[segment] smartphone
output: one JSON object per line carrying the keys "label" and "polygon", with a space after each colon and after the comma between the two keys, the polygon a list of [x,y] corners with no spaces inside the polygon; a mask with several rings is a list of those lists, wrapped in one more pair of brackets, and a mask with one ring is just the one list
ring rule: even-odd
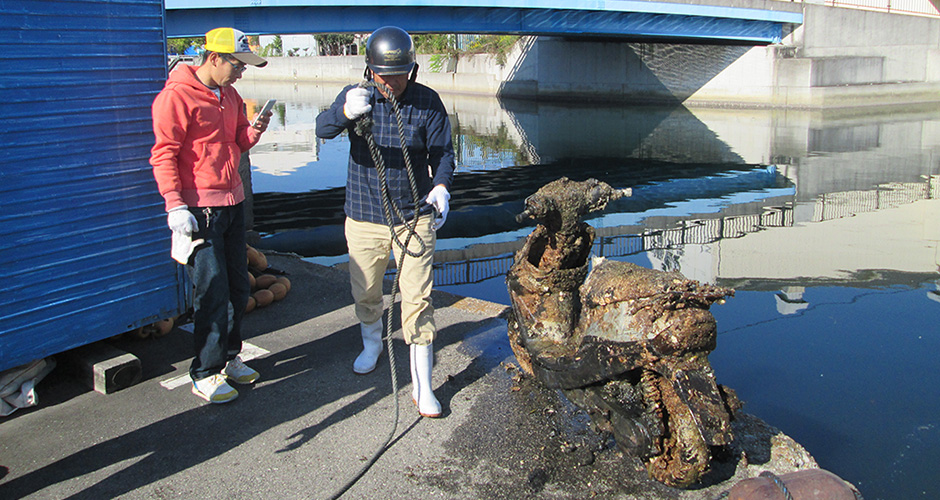
{"label": "smartphone", "polygon": [[262,116],[273,109],[274,104],[276,103],[276,99],[269,99],[258,113],[255,118],[252,122],[252,127],[257,121],[258,117]]}

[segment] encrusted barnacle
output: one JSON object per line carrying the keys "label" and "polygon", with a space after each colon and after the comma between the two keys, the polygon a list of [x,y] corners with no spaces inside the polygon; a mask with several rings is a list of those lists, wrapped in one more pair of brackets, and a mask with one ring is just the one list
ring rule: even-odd
{"label": "encrusted barnacle", "polygon": [[620,446],[646,460],[651,477],[672,486],[687,487],[698,481],[709,466],[711,447],[727,445],[731,440],[730,422],[734,405],[726,403],[732,390],[718,387],[706,356],[716,345],[716,324],[707,308],[733,294],[733,290],[689,280],[679,274],[648,269],[628,263],[604,259],[588,260],[594,237],[593,229],[579,219],[588,212],[599,209],[625,193],[593,179],[579,183],[562,178],[545,186],[526,200],[526,210],[518,218],[534,217],[539,223],[519,250],[506,278],[515,317],[508,324],[512,348],[524,369],[550,387],[562,389],[569,398],[588,412],[598,427],[611,430]]}

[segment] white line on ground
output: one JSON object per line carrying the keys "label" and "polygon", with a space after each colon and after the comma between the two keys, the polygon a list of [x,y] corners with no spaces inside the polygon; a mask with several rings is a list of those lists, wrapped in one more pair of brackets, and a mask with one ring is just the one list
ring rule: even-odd
{"label": "white line on ground", "polygon": [[[242,345],[242,350],[239,356],[242,361],[247,361],[261,357],[269,353],[269,351],[244,341]],[[168,390],[172,390],[178,387],[192,383],[192,381],[188,372],[183,374],[166,379],[160,382],[160,385]]]}

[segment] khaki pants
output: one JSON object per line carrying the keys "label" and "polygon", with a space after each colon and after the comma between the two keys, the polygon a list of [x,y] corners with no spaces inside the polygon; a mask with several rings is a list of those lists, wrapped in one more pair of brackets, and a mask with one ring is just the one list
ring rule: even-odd
{"label": "khaki pants", "polygon": [[[349,254],[350,264],[349,268],[352,294],[355,302],[355,311],[360,322],[370,324],[382,319],[384,305],[382,287],[385,272],[392,252],[396,255],[401,251],[392,240],[390,230],[386,225],[355,221],[346,217],[345,233]],[[432,219],[430,215],[419,217],[416,233],[425,244],[424,253],[418,257],[406,255],[399,273],[399,285],[402,305],[401,316],[404,340],[408,344],[425,345],[433,341],[436,333],[431,302],[433,253],[437,236],[431,227]],[[408,245],[409,250],[416,253],[421,251],[421,246],[413,234]],[[404,243],[407,234],[403,224],[395,227],[400,242]]]}

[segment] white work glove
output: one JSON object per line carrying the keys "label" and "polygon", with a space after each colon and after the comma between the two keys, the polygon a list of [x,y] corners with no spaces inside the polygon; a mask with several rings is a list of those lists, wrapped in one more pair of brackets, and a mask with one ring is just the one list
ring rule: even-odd
{"label": "white work glove", "polygon": [[193,234],[198,229],[196,217],[188,210],[188,206],[183,205],[172,209],[168,213],[168,227],[175,233],[179,232],[188,235]]}
{"label": "white work glove", "polygon": [[450,195],[447,189],[442,185],[436,185],[430,192],[426,199],[426,203],[435,207],[439,214],[438,218],[434,222],[432,227],[435,231],[442,227],[447,217],[449,210],[449,203]]}
{"label": "white work glove", "polygon": [[350,120],[354,120],[372,110],[372,106],[369,102],[371,94],[369,90],[361,87],[355,87],[346,92],[346,101],[343,108],[345,116]]}

